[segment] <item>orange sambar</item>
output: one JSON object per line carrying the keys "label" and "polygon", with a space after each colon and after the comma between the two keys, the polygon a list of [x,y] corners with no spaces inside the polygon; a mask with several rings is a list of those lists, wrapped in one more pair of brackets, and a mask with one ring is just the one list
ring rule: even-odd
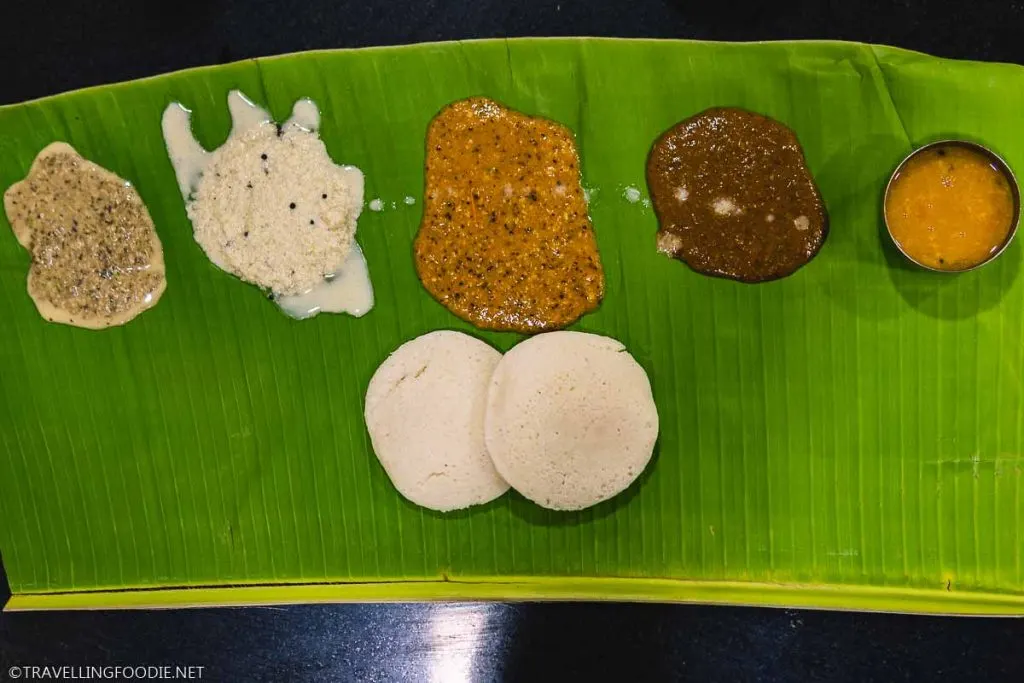
{"label": "orange sambar", "polygon": [[885,216],[890,234],[904,253],[917,263],[937,270],[962,271],[985,262],[1001,249],[1012,229],[1015,213],[1015,200],[1008,178],[990,157],[969,147],[955,144],[943,144],[924,149],[907,160],[893,178],[885,200]]}

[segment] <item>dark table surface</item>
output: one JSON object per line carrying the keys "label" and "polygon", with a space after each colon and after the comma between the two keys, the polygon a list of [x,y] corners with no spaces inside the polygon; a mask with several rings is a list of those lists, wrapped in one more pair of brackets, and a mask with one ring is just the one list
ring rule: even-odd
{"label": "dark table surface", "polygon": [[[351,605],[90,613],[4,613],[0,618],[0,681],[25,672],[25,666],[201,665],[203,680],[280,681],[317,680],[491,681],[496,680],[852,680],[1024,680],[1024,621],[691,606],[607,604],[470,604]],[[366,0],[357,4],[336,0],[184,0],[155,3],[126,0],[9,2],[0,21],[0,103],[14,102],[83,86],[124,80],[192,66],[308,49],[518,35],[579,35],[673,37],[727,40],[830,38],[886,43],[951,57],[1024,63],[1024,3],[1011,1],[943,2],[919,0],[786,0],[776,3],[723,0],[664,0],[657,2],[550,0]],[[0,603],[6,601],[6,578],[0,576]]]}

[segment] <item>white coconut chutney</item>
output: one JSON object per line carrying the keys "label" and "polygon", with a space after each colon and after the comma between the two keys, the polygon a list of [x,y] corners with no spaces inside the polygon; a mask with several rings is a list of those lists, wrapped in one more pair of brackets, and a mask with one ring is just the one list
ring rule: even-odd
{"label": "white coconut chutney", "polygon": [[267,113],[235,89],[227,97],[233,128],[223,146],[208,152],[196,140],[191,131],[191,112],[176,102],[166,108],[162,122],[164,138],[198,243],[216,266],[268,291],[285,312],[300,319],[325,311],[362,315],[373,306],[373,293],[365,260],[354,238],[363,203],[363,174],[357,167],[334,164],[318,134],[320,115],[315,103],[308,99],[296,101],[291,118],[278,127]]}

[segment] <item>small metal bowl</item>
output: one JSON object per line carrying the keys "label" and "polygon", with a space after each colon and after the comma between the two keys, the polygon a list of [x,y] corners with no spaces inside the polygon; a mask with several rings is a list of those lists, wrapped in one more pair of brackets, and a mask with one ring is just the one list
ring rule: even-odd
{"label": "small metal bowl", "polygon": [[[998,155],[991,150],[977,143],[956,139],[948,139],[933,142],[918,148],[905,157],[892,174],[887,184],[883,202],[883,219],[891,241],[905,258],[921,268],[934,272],[951,274],[967,272],[981,267],[991,262],[1006,250],[1016,234],[1020,220],[1021,206],[1021,198],[1020,189],[1013,172],[1007,163]],[[981,262],[962,269],[939,269],[922,263],[906,252],[893,235],[889,223],[886,209],[893,184],[910,160],[927,151],[940,147],[949,147],[951,146],[962,147],[973,151],[988,159],[993,167],[1005,177],[1011,190],[1013,205],[1013,210],[1010,229],[1002,243]]]}

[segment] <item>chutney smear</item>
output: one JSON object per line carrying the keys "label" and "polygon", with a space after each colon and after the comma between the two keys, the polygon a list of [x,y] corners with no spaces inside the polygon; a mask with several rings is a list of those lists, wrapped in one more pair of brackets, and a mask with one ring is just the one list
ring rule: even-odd
{"label": "chutney smear", "polygon": [[450,104],[435,117],[428,128],[423,219],[414,244],[416,268],[424,287],[450,311],[480,328],[534,333],[564,327],[598,306],[604,292],[604,275],[581,183],[578,152],[571,131],[558,123],[516,112],[486,98],[471,98]]}
{"label": "chutney smear", "polygon": [[36,158],[26,179],[12,185],[4,194],[4,208],[16,238],[33,255],[27,282],[28,292],[41,315],[48,321],[92,329],[124,324],[158,302],[166,286],[162,246],[143,201],[132,185],[109,171],[81,157],[69,144],[58,142],[47,146]]}
{"label": "chutney smear", "polygon": [[753,283],[786,277],[810,261],[819,251],[828,233],[828,216],[795,133],[780,122],[758,114],[735,108],[711,108],[681,122],[662,135],[653,146],[647,163],[647,179],[660,227],[657,237],[658,250],[685,263],[698,273]]}

